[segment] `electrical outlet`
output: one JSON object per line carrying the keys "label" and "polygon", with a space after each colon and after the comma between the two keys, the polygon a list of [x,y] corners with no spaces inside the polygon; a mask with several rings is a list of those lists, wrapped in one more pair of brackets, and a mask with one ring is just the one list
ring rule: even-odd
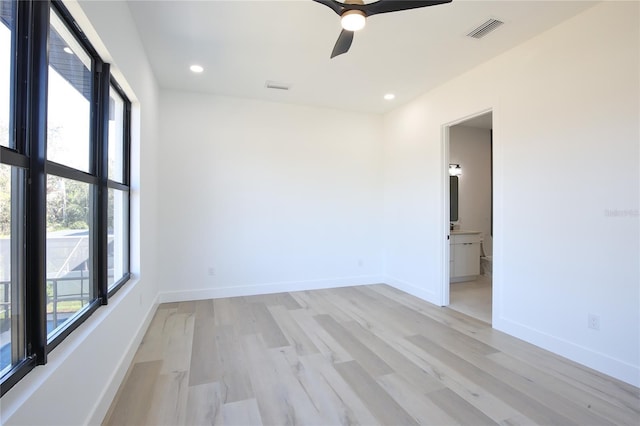
{"label": "electrical outlet", "polygon": [[215,276],[215,274],[216,272],[214,267],[209,267],[208,270],[208,275],[211,276]]}
{"label": "electrical outlet", "polygon": [[597,315],[589,313],[588,316],[588,321],[587,325],[589,329],[598,330],[600,329],[600,317]]}

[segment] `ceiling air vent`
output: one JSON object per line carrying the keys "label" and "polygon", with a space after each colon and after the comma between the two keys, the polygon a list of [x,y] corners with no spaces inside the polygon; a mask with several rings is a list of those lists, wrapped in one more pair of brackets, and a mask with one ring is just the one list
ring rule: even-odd
{"label": "ceiling air vent", "polygon": [[482,38],[503,24],[504,22],[494,19],[489,19],[473,30],[467,34],[467,36],[478,39]]}
{"label": "ceiling air vent", "polygon": [[265,84],[265,87],[269,89],[283,90],[286,91],[290,89],[291,85],[286,83],[277,82],[268,80]]}

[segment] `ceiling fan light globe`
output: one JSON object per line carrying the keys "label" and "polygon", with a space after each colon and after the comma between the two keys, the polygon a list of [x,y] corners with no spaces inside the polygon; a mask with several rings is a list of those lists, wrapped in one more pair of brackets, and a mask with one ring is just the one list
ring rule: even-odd
{"label": "ceiling fan light globe", "polygon": [[348,31],[356,31],[360,30],[365,27],[366,19],[365,14],[359,10],[349,10],[342,14],[341,19],[341,24],[342,28]]}

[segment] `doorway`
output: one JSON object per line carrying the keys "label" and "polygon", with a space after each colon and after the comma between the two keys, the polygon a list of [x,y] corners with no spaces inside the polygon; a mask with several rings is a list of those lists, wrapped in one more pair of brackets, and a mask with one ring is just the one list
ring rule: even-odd
{"label": "doorway", "polygon": [[492,323],[493,279],[493,119],[491,110],[481,113],[445,126],[446,169],[449,175],[446,191],[450,196],[445,198],[447,205],[445,209],[448,213],[447,248],[449,264],[444,298],[450,308],[488,323]]}

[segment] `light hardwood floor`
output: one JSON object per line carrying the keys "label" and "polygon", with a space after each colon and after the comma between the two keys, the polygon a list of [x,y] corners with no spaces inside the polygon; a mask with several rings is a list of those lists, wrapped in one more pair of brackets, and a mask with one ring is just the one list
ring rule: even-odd
{"label": "light hardwood floor", "polygon": [[640,390],[494,330],[488,324],[447,308],[440,308],[382,284],[368,286],[165,304],[160,306],[105,419],[105,425],[260,425],[324,425],[357,424],[412,425],[419,424],[452,425],[506,424],[587,425],[637,424],[640,417]]}

